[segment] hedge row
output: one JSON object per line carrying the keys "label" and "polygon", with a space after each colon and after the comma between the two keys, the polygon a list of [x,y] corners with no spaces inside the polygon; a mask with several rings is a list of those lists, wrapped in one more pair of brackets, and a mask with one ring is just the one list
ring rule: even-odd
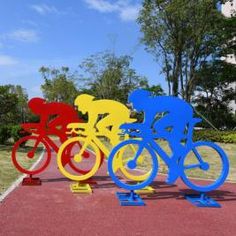
{"label": "hedge row", "polygon": [[18,125],[0,125],[0,144],[4,144],[8,142],[10,138],[15,142],[20,138],[26,135],[26,133],[25,133],[20,132],[22,131],[21,127]]}
{"label": "hedge row", "polygon": [[[194,133],[193,140],[196,141],[201,140],[205,141],[209,141],[225,143],[236,143],[236,131],[218,131],[206,129],[202,130],[195,130]],[[20,132],[23,131],[19,125],[0,125],[0,144],[5,144],[11,137],[15,143],[18,139],[26,135],[28,134]]]}
{"label": "hedge row", "polygon": [[206,129],[202,130],[195,130],[194,133],[194,138],[193,136],[194,141],[202,140],[205,141],[210,141],[224,143],[236,143],[236,131],[219,131],[213,130]]}

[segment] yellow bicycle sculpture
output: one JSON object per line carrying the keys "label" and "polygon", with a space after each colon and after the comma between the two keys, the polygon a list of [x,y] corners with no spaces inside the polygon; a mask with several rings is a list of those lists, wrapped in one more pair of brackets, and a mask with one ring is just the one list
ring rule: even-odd
{"label": "yellow bicycle sculpture", "polygon": [[[72,137],[62,144],[58,152],[58,156],[57,161],[59,169],[63,175],[72,180],[80,182],[88,179],[95,175],[101,164],[101,150],[107,158],[110,152],[109,148],[102,142],[100,137],[105,137],[109,139],[112,146],[113,146],[120,142],[120,135],[121,131],[119,128],[121,124],[135,122],[137,119],[131,119],[129,109],[124,105],[116,101],[103,99],[99,100],[95,100],[93,96],[85,94],[81,94],[75,100],[75,105],[78,106],[78,110],[84,114],[88,113],[88,123],[71,123],[66,127],[70,130],[67,134],[73,133],[77,134],[77,137]],[[90,169],[83,174],[79,174],[68,169],[62,165],[63,161],[62,158],[64,153],[69,151],[71,153],[74,163],[88,168]],[[122,158],[116,158],[121,161],[116,161],[113,167],[115,171],[119,169],[127,178],[137,181],[141,181],[147,177],[148,173],[138,176],[128,172]],[[93,152],[94,159],[91,163],[91,156],[87,162],[85,152]],[[136,147],[130,146],[130,151],[136,152]],[[123,138],[127,139],[128,135]],[[122,150],[120,155],[123,155]]]}

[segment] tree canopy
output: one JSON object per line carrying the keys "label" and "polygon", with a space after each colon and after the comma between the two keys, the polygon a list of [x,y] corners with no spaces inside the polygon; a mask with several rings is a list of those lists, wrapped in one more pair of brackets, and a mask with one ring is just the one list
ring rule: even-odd
{"label": "tree canopy", "polygon": [[43,93],[43,96],[49,101],[65,102],[66,103],[73,104],[74,99],[77,95],[77,91],[75,81],[75,75],[74,73],[70,73],[70,71],[68,67],[62,67],[58,69],[57,68],[41,67],[39,71],[41,74],[44,80],[44,84],[41,85],[41,89]]}
{"label": "tree canopy", "polygon": [[[232,128],[236,127],[236,120],[234,115],[230,109],[230,103],[235,100],[236,96],[235,83],[233,88],[231,83],[236,81],[235,74],[236,76],[236,65],[228,63],[224,61],[220,60],[215,60],[217,61],[205,63],[202,67],[197,74],[198,78],[197,82],[195,95],[193,101],[196,105],[196,110],[203,114],[215,127],[219,128]],[[205,126],[209,126],[206,123]]]}
{"label": "tree canopy", "polygon": [[180,95],[189,102],[197,84],[197,72],[204,65],[206,61],[216,57],[220,57],[234,51],[235,47],[235,40],[233,40],[235,35],[235,17],[228,19],[221,14],[216,3],[220,1],[204,0],[144,0],[142,9],[138,19],[143,35],[142,42],[146,45],[146,49],[154,55],[157,60],[162,62],[162,73],[164,73],[169,86],[169,94],[176,96]]}
{"label": "tree canopy", "polygon": [[84,73],[81,77],[80,80],[84,81],[86,86],[85,91],[83,88],[82,92],[86,92],[90,93],[100,99],[113,99],[121,102],[126,103],[129,92],[139,87],[147,87],[148,85],[147,78],[143,76],[138,75],[136,71],[131,68],[132,57],[126,55],[124,56],[117,56],[112,53],[108,52],[103,52],[91,56],[87,58],[81,63],[80,67]]}

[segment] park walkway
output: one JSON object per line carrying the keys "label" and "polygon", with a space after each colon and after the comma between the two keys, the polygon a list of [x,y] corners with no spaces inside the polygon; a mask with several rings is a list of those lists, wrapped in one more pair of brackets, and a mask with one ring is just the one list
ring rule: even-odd
{"label": "park walkway", "polygon": [[146,206],[142,207],[121,207],[115,195],[117,188],[106,174],[106,164],[105,162],[95,178],[97,182],[93,187],[94,192],[90,195],[80,195],[72,194],[69,189],[70,182],[60,174],[55,161],[55,154],[53,154],[53,159],[45,173],[39,175],[43,181],[42,186],[18,186],[0,205],[0,236],[17,235],[31,236],[34,235],[70,235],[87,236],[99,235],[103,236],[118,235],[125,235],[129,236],[136,235],[144,236],[155,235],[202,235],[221,235],[236,235],[236,184],[226,184],[220,189],[211,194],[222,206],[222,208],[196,208],[183,198],[183,194],[189,191],[179,180],[175,186],[169,186],[164,183],[164,178],[160,177],[153,183],[156,193],[142,198],[145,200]]}

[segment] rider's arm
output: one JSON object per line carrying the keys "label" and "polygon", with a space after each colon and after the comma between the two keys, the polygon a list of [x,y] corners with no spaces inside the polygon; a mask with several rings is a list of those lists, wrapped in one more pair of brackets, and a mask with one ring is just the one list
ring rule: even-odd
{"label": "rider's arm", "polygon": [[120,127],[120,129],[138,129],[144,125],[141,123],[124,123],[126,124],[122,124]]}
{"label": "rider's arm", "polygon": [[97,122],[98,114],[97,114],[93,112],[89,112],[88,116],[88,120],[87,127],[89,129],[94,129],[96,122]]}
{"label": "rider's arm", "polygon": [[47,124],[49,117],[46,115],[41,115],[39,125],[40,123],[40,127],[43,129],[47,128]]}

